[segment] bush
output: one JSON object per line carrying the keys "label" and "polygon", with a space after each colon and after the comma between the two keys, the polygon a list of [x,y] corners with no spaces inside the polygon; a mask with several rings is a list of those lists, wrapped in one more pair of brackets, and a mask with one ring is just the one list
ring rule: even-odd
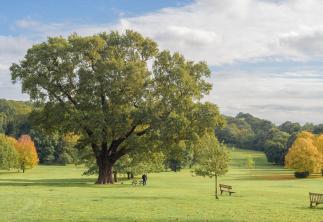
{"label": "bush", "polygon": [[305,178],[309,176],[309,172],[307,171],[305,172],[295,172],[294,175],[296,178]]}
{"label": "bush", "polygon": [[249,169],[254,169],[255,167],[255,162],[253,158],[249,155],[246,161],[246,167]]}

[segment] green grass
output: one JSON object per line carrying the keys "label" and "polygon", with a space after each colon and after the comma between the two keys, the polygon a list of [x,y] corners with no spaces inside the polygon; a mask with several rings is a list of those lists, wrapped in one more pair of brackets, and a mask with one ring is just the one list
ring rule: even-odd
{"label": "green grass", "polygon": [[[95,178],[82,176],[83,168],[72,166],[40,166],[25,173],[6,172],[0,171],[0,221],[116,221],[230,221],[313,221],[318,222],[323,220],[323,206],[313,209],[309,208],[308,192],[323,192],[323,178],[318,176],[307,179],[294,179],[291,171],[267,164],[263,154],[258,152],[235,150],[232,154],[232,167],[227,175],[220,178],[220,182],[231,185],[236,192],[233,196],[224,195],[217,201],[214,197],[214,184],[213,179],[197,177],[193,177],[188,169],[178,173],[169,172],[148,175],[148,187],[131,187],[129,180],[119,184],[106,186],[94,185]],[[256,160],[256,169],[245,169],[245,162],[249,154]]]}

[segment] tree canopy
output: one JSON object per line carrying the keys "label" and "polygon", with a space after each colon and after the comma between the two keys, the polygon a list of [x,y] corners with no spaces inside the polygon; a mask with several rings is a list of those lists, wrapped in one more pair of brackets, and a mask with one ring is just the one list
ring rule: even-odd
{"label": "tree canopy", "polygon": [[323,156],[320,152],[317,146],[317,137],[309,132],[303,132],[299,133],[295,141],[286,156],[286,160],[285,165],[288,168],[294,169],[298,172],[305,172],[314,173],[321,172],[323,164]]}
{"label": "tree canopy", "polygon": [[45,42],[37,44],[30,48],[22,61],[18,64],[13,64],[10,69],[13,81],[21,81],[23,92],[29,93],[30,99],[44,105],[33,114],[43,128],[49,130],[58,130],[77,134],[81,136],[82,147],[90,146],[99,170],[98,184],[113,183],[112,176],[112,167],[121,157],[138,149],[150,150],[145,144],[148,141],[154,141],[154,149],[166,150],[171,146],[175,147],[182,141],[194,141],[223,122],[216,105],[199,101],[211,90],[211,86],[205,79],[210,76],[210,70],[205,62],[195,62],[186,60],[181,54],[167,51],[159,51],[156,42],[133,31],[127,31],[123,34],[113,32],[84,37],[73,34],[67,38],[59,37],[51,37]]}
{"label": "tree canopy", "polygon": [[0,169],[4,169],[9,170],[13,168],[18,168],[18,154],[15,148],[15,144],[16,142],[14,138],[11,138],[6,136],[2,134],[0,134]]}
{"label": "tree canopy", "polygon": [[211,178],[215,177],[215,196],[218,200],[217,187],[217,177],[223,175],[228,171],[228,167],[230,159],[229,153],[225,145],[218,142],[214,134],[206,134],[201,138],[198,146],[199,150],[197,157],[197,165],[194,170],[195,174],[201,176],[206,177],[206,176]]}

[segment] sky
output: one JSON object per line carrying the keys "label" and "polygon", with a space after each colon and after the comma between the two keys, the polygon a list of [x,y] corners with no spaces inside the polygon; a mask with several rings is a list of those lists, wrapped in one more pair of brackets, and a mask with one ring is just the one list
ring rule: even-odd
{"label": "sky", "polygon": [[28,95],[22,94],[19,84],[12,85],[9,70],[11,64],[22,59],[28,48],[35,44],[46,40],[47,36],[66,36],[75,32],[81,35],[90,35],[105,31],[133,29],[157,41],[160,48],[180,52],[188,59],[196,61],[206,61],[212,70],[211,80],[214,90],[204,99],[217,104],[224,115],[235,115],[240,112],[247,112],[261,118],[268,119],[278,124],[285,121],[323,123],[323,1],[319,0],[172,0],[45,0],[1,0],[0,13],[0,98],[20,100],[28,100]]}

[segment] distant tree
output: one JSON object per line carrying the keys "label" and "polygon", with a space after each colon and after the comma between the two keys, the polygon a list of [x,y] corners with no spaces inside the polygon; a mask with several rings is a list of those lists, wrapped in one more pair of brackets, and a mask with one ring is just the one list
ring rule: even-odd
{"label": "distant tree", "polygon": [[218,176],[224,175],[228,170],[228,165],[230,160],[229,153],[226,146],[218,142],[216,138],[213,134],[208,134],[203,137],[200,141],[200,145],[201,147],[198,154],[197,161],[198,159],[197,165],[194,171],[196,175],[205,177],[207,176],[211,178],[215,177],[215,196],[218,200],[217,183]]}
{"label": "distant tree", "polygon": [[306,123],[301,127],[303,128],[300,130],[305,131],[313,132],[315,125],[312,123]]}
{"label": "distant tree", "polygon": [[227,144],[236,146],[241,148],[248,149],[252,148],[253,144],[253,142],[255,139],[255,134],[250,125],[243,119],[236,118],[232,117],[226,117],[226,123],[224,127],[219,127],[215,129],[215,133],[218,138],[221,142],[225,142]]}
{"label": "distant tree", "polygon": [[288,168],[295,169],[297,173],[298,172],[307,172],[312,173],[319,172],[321,171],[322,163],[323,159],[317,148],[314,144],[314,135],[308,132],[302,132],[304,133],[300,133],[292,146],[289,150],[288,153],[285,158],[285,167]]}
{"label": "distant tree", "polygon": [[19,157],[19,166],[22,171],[25,172],[26,168],[32,168],[37,165],[39,161],[35,146],[33,142],[30,137],[31,136],[26,135],[22,135],[16,144],[16,149],[18,153]]}
{"label": "distant tree", "polygon": [[3,132],[4,129],[5,134],[11,136],[18,137],[23,134],[28,133],[30,128],[30,124],[28,119],[30,112],[31,114],[32,106],[27,102],[16,101],[0,99],[0,133],[1,131],[1,127]]}
{"label": "distant tree", "polygon": [[206,131],[222,124],[222,119],[216,105],[200,100],[211,91],[211,85],[206,79],[211,74],[210,70],[205,62],[195,62],[186,60],[181,54],[167,51],[159,51],[156,42],[137,33],[129,30],[124,33],[113,32],[84,37],[74,34],[67,38],[59,37],[50,38],[45,42],[35,45],[27,51],[24,59],[10,68],[13,81],[21,82],[23,92],[29,94],[32,101],[36,101],[43,105],[35,112],[43,129],[50,130],[62,129],[64,133],[71,132],[81,136],[84,147],[90,146],[92,153],[99,170],[99,174],[96,184],[102,184],[113,183],[113,166],[123,156],[134,152],[143,144],[137,144],[144,137],[158,144],[160,150],[168,149],[170,144],[177,144],[182,140],[192,140],[193,135],[203,136]]}
{"label": "distant tree", "polygon": [[298,123],[293,123],[289,121],[287,121],[285,122],[278,127],[279,129],[280,130],[289,134],[297,133],[298,132],[302,130],[302,128],[300,124]]}
{"label": "distant tree", "polygon": [[254,169],[255,167],[255,162],[253,158],[252,159],[251,155],[249,155],[246,161],[246,167],[249,169]]}
{"label": "distant tree", "polygon": [[75,134],[69,133],[67,134],[66,134],[62,137],[62,141],[60,153],[58,155],[57,162],[62,164],[75,163],[78,161],[77,151],[76,149],[80,136]]}
{"label": "distant tree", "polygon": [[6,128],[7,124],[7,115],[5,113],[1,113],[0,111],[0,133],[5,133]]}
{"label": "distant tree", "polygon": [[276,127],[273,123],[267,120],[262,119],[258,118],[255,117],[250,114],[246,113],[247,114],[241,113],[240,113],[235,117],[245,121],[250,125],[252,129],[255,134],[255,138],[251,147],[254,150],[258,150],[263,151],[265,146],[265,142],[269,133],[271,130],[271,129]]}
{"label": "distant tree", "polygon": [[57,136],[53,134],[46,134],[36,130],[30,130],[30,135],[35,144],[36,148],[39,158],[40,163],[43,164],[51,164],[56,162],[56,157],[55,157],[57,146],[58,148],[59,142]]}
{"label": "distant tree", "polygon": [[315,134],[319,134],[323,133],[323,124],[318,124],[320,125],[315,125],[312,132]]}
{"label": "distant tree", "polygon": [[288,133],[281,131],[280,130],[276,128],[272,128],[268,134],[265,143],[264,151],[266,155],[268,162],[271,162],[277,164],[283,164],[284,160],[284,154],[286,153],[287,147],[287,143],[290,136]]}
{"label": "distant tree", "polygon": [[[315,142],[314,143],[318,150],[318,151],[322,156],[323,159],[323,134],[320,134],[322,135],[318,135],[315,139]],[[322,162],[321,171],[322,177],[323,175],[323,164]]]}
{"label": "distant tree", "polygon": [[187,141],[180,141],[176,144],[170,145],[166,152],[164,153],[165,155],[165,161],[166,168],[168,168],[175,172],[179,171],[183,168],[187,167],[191,167],[194,163],[194,153],[193,149],[192,144],[188,144]]}
{"label": "distant tree", "polygon": [[2,134],[0,134],[0,169],[4,169],[9,170],[13,168],[17,168],[18,164],[18,154],[15,148],[15,142],[16,142],[14,138],[9,138],[6,136]]}

